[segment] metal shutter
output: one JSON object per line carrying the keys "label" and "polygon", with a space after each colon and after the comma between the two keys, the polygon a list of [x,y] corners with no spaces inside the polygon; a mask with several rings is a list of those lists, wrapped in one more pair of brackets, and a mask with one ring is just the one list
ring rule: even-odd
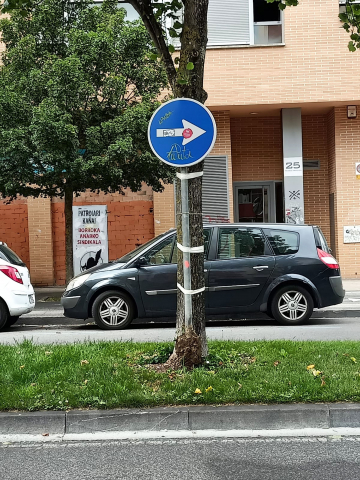
{"label": "metal shutter", "polygon": [[[250,44],[250,33],[249,0],[209,0],[208,19],[208,46],[235,45],[245,45]],[[180,47],[180,41],[177,37],[176,39],[169,39],[170,43],[173,44],[176,48]],[[183,11],[178,12],[179,21],[183,22]]]}
{"label": "metal shutter", "polygon": [[229,221],[229,200],[228,181],[227,156],[212,156],[206,158],[204,164],[203,187],[203,215],[205,223],[223,222],[228,223]]}
{"label": "metal shutter", "polygon": [[249,7],[249,0],[209,0],[208,21],[208,46],[246,44],[250,43]]}

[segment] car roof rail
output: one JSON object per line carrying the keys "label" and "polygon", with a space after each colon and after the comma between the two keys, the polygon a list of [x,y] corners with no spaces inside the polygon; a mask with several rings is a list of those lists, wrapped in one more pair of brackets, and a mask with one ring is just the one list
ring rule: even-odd
{"label": "car roof rail", "polygon": [[7,246],[7,244],[5,242],[1,242],[0,240],[0,245]]}

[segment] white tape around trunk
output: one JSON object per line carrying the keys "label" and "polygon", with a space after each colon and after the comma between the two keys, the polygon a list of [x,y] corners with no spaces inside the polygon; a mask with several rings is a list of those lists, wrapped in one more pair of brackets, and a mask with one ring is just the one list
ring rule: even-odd
{"label": "white tape around trunk", "polygon": [[185,247],[183,246],[179,243],[177,243],[177,247],[183,252],[188,253],[204,253],[204,246],[192,247]]}
{"label": "white tape around trunk", "polygon": [[183,294],[188,295],[194,295],[202,292],[205,291],[205,287],[199,288],[201,289],[193,290],[187,290],[182,287],[178,282],[177,285],[177,286]]}
{"label": "white tape around trunk", "polygon": [[179,179],[183,180],[196,178],[202,176],[203,176],[203,171],[199,172],[189,173],[178,173],[177,171],[176,175]]}

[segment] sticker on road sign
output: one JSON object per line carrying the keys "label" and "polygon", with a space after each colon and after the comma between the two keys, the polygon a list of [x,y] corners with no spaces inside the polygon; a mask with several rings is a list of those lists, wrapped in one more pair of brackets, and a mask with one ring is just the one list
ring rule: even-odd
{"label": "sticker on road sign", "polygon": [[148,137],[150,146],[157,157],[164,162],[175,167],[185,167],[193,165],[201,161],[209,154],[212,149],[216,139],[216,123],[211,113],[206,107],[196,100],[183,98],[179,98],[168,102],[159,107],[153,115],[148,128]]}

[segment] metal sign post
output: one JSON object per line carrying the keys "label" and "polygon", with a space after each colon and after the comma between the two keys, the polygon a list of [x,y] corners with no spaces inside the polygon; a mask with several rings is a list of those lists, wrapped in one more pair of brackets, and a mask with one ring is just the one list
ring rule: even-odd
{"label": "metal sign post", "polygon": [[191,254],[204,252],[204,245],[191,246],[189,222],[190,213],[188,192],[189,180],[203,175],[203,172],[188,173],[188,167],[200,162],[211,152],[216,139],[216,123],[210,111],[203,104],[193,99],[179,98],[165,103],[155,111],[149,123],[148,132],[149,143],[155,155],[162,161],[180,169],[177,175],[181,182],[182,244],[177,243],[177,247],[183,254],[184,285],[177,284],[178,288],[184,295],[185,317],[185,327],[192,326],[192,296],[205,290],[205,285],[197,290],[192,290],[191,269]]}
{"label": "metal sign post", "polygon": [[[180,169],[183,176],[181,180],[181,201],[182,223],[183,238],[182,240],[184,249],[183,254],[184,287],[184,291],[191,291],[191,244],[189,226],[189,213],[188,190],[188,180],[187,176],[188,170],[187,166]],[[184,301],[185,309],[185,324],[187,327],[192,325],[192,296],[185,293]]]}

